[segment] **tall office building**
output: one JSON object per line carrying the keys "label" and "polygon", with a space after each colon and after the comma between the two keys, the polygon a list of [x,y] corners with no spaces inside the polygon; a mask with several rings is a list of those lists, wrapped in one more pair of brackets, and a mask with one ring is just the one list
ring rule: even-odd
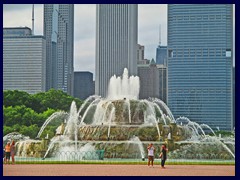
{"label": "tall office building", "polygon": [[96,11],[97,11],[96,30],[96,63],[95,94],[106,98],[109,80],[114,74],[117,76],[121,76],[125,67],[129,70],[129,75],[137,75],[137,45],[138,9],[137,5],[133,4],[97,4]]}
{"label": "tall office building", "polygon": [[47,63],[47,91],[51,88],[62,90],[70,95],[73,95],[73,83],[74,71],[73,67],[74,35],[74,4],[44,4],[44,35],[46,39],[46,45],[47,49],[46,53]]}
{"label": "tall office building", "polygon": [[232,128],[232,67],[233,31],[233,6],[229,4],[170,4],[168,6],[168,105],[176,118],[180,116],[186,116],[191,120],[201,124],[207,124],[215,130],[217,126],[222,130],[231,130]]}
{"label": "tall office building", "polygon": [[33,36],[30,28],[26,27],[18,27],[14,28],[3,28],[3,90],[16,90],[25,91],[31,94],[39,93],[40,92],[44,92],[46,88],[46,42],[43,36],[35,35]]}

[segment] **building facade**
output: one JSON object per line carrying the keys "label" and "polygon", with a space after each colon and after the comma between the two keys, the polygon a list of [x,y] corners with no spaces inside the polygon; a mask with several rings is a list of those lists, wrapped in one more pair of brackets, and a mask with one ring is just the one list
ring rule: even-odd
{"label": "building facade", "polygon": [[128,68],[129,75],[137,75],[137,43],[138,11],[138,6],[135,4],[97,4],[96,11],[97,16],[96,25],[96,63],[95,94],[106,98],[108,88],[108,84],[110,79],[114,74],[117,76],[121,76],[124,68]]}
{"label": "building facade", "polygon": [[84,100],[89,97],[89,96],[94,95],[94,88],[93,73],[89,72],[74,72],[74,97],[78,98],[82,100]]}
{"label": "building facade", "polygon": [[232,124],[232,59],[233,39],[232,35],[233,29],[233,6],[229,4],[170,4],[168,6],[168,104],[175,118],[182,116],[186,116],[191,120],[201,124],[207,124],[214,130],[218,127],[222,130],[232,130]]}
{"label": "building facade", "polygon": [[31,29],[27,27],[23,28],[22,27],[18,28],[3,28],[3,90],[16,90],[25,91],[31,94],[34,94],[40,92],[44,92],[46,89],[46,42],[43,36],[32,36]]}
{"label": "building facade", "polygon": [[159,45],[156,50],[156,64],[162,64],[166,66],[167,62],[167,46],[163,46]]}
{"label": "building facade", "polygon": [[167,67],[164,65],[162,64],[158,65],[157,63],[157,67],[159,71],[159,99],[161,99],[166,105],[167,103]]}
{"label": "building facade", "polygon": [[74,4],[44,4],[44,35],[46,39],[46,44],[47,74],[47,91],[51,88],[62,90],[70,95],[73,95],[73,90],[74,72],[73,63],[74,41]]}
{"label": "building facade", "polygon": [[139,99],[147,99],[150,97],[155,98],[159,98],[159,70],[154,60],[152,60],[150,64],[138,64],[138,74],[140,81],[140,86]]}

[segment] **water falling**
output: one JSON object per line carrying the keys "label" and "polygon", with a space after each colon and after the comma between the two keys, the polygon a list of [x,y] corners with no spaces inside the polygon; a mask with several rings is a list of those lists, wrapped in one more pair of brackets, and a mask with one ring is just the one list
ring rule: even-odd
{"label": "water falling", "polygon": [[139,91],[140,87],[139,78],[138,76],[130,76],[130,79],[128,75],[128,71],[125,67],[124,69],[122,77],[116,77],[116,75],[112,76],[110,79],[108,91],[108,95],[107,99],[111,100],[124,99],[124,98],[129,99],[138,99]]}
{"label": "water falling", "polygon": [[138,146],[141,154],[141,158],[144,159],[145,157],[145,153],[142,142],[141,141],[139,138],[140,137],[135,136],[133,137],[129,140],[131,143],[136,143]]}
{"label": "water falling", "polygon": [[37,136],[37,138],[40,138],[41,135],[46,126],[53,120],[56,118],[61,117],[64,115],[67,115],[68,113],[61,111],[60,112],[56,112],[51,115],[44,123],[41,128]]}
{"label": "water falling", "polygon": [[93,101],[97,99],[100,99],[102,97],[94,95],[89,97],[88,97],[81,106],[78,111],[78,116],[79,116],[81,112],[89,102]]}
{"label": "water falling", "polygon": [[108,135],[108,141],[110,137],[110,132],[112,120],[112,118],[115,112],[115,108],[113,107],[110,114],[109,119],[108,123],[109,121]]}
{"label": "water falling", "polygon": [[[64,132],[59,131],[51,140],[45,153],[44,158],[53,156],[66,160],[95,158],[96,152],[95,148],[102,151],[106,151],[107,158],[120,157],[133,157],[128,153],[135,153],[134,148],[130,149],[124,148],[124,144],[133,144],[138,146],[142,159],[146,156],[143,145],[152,141],[153,143],[160,144],[160,139],[164,141],[173,140],[169,143],[182,143],[181,147],[189,144],[193,145],[195,150],[200,149],[201,143],[209,144],[218,142],[221,146],[221,151],[224,147],[224,156],[228,157],[230,153],[235,159],[234,151],[230,151],[236,146],[234,141],[223,142],[223,138],[215,137],[222,140],[220,142],[217,140],[210,142],[205,142],[207,136],[202,128],[208,128],[214,133],[210,127],[204,124],[200,125],[198,123],[190,121],[187,117],[182,117],[175,119],[167,105],[161,100],[155,98],[147,100],[138,100],[139,90],[139,78],[134,76],[129,77],[127,69],[124,69],[122,77],[113,76],[110,80],[107,99],[96,96],[92,96],[86,99],[78,110],[74,101],[72,102],[69,113],[61,112],[55,113],[46,120],[38,133],[39,138],[46,126],[54,119],[60,117],[66,120],[63,124]],[[203,154],[196,150],[196,157],[205,158]],[[84,151],[90,152],[91,156],[90,158]],[[20,144],[21,148],[26,148],[25,144]],[[216,157],[212,151],[211,157]],[[164,129],[160,131],[159,127]]]}

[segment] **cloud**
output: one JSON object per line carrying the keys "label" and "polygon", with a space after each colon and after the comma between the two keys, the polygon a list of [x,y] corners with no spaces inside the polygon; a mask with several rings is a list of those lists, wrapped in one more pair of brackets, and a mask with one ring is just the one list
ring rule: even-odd
{"label": "cloud", "polygon": [[161,24],[161,45],[167,45],[167,5],[165,4],[139,4],[138,7],[138,43],[144,46],[145,46],[145,58],[150,59],[154,58],[155,60],[156,54],[156,49],[159,43],[159,27]]}
{"label": "cloud", "polygon": [[95,39],[93,36],[92,38],[86,39],[80,39],[77,41],[75,41],[74,48],[74,71],[89,71],[93,73],[95,73]]}
{"label": "cloud", "polygon": [[[28,27],[32,28],[32,4],[4,4],[3,9],[3,27]],[[35,34],[39,35],[43,35],[43,5],[41,4],[36,4],[38,5],[34,5],[34,22]]]}
{"label": "cloud", "polygon": [[74,23],[74,35],[76,40],[81,39],[86,39],[90,38],[95,37],[96,25],[96,5],[94,4],[86,5],[88,4],[80,4],[82,5],[77,4],[73,7],[75,8]]}

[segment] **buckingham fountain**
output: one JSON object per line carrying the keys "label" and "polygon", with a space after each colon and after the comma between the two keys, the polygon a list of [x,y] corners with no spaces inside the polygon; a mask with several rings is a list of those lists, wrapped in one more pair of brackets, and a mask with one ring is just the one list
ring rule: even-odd
{"label": "buckingham fountain", "polygon": [[[147,156],[147,145],[152,142],[156,149],[156,157],[160,152],[160,146],[166,143],[169,151],[168,158],[179,159],[214,159],[235,160],[235,137],[223,138],[215,135],[213,130],[207,124],[199,124],[190,120],[186,117],[180,117],[175,119],[167,105],[161,99],[153,98],[139,100],[138,97],[140,87],[139,76],[128,76],[128,70],[124,69],[122,77],[112,76],[110,80],[107,98],[102,98],[98,96],[89,96],[78,110],[75,103],[76,102],[72,102],[69,112],[56,112],[45,121],[38,134],[36,140],[32,140],[27,138],[17,141],[17,156],[21,157],[36,157],[44,159],[53,158],[60,160],[72,160],[120,158],[127,159],[140,159],[144,160]],[[50,139],[48,137],[42,138],[42,133],[49,123],[56,118],[62,118],[62,122],[56,130],[56,135]],[[212,132],[213,135],[208,135],[207,132]]]}

